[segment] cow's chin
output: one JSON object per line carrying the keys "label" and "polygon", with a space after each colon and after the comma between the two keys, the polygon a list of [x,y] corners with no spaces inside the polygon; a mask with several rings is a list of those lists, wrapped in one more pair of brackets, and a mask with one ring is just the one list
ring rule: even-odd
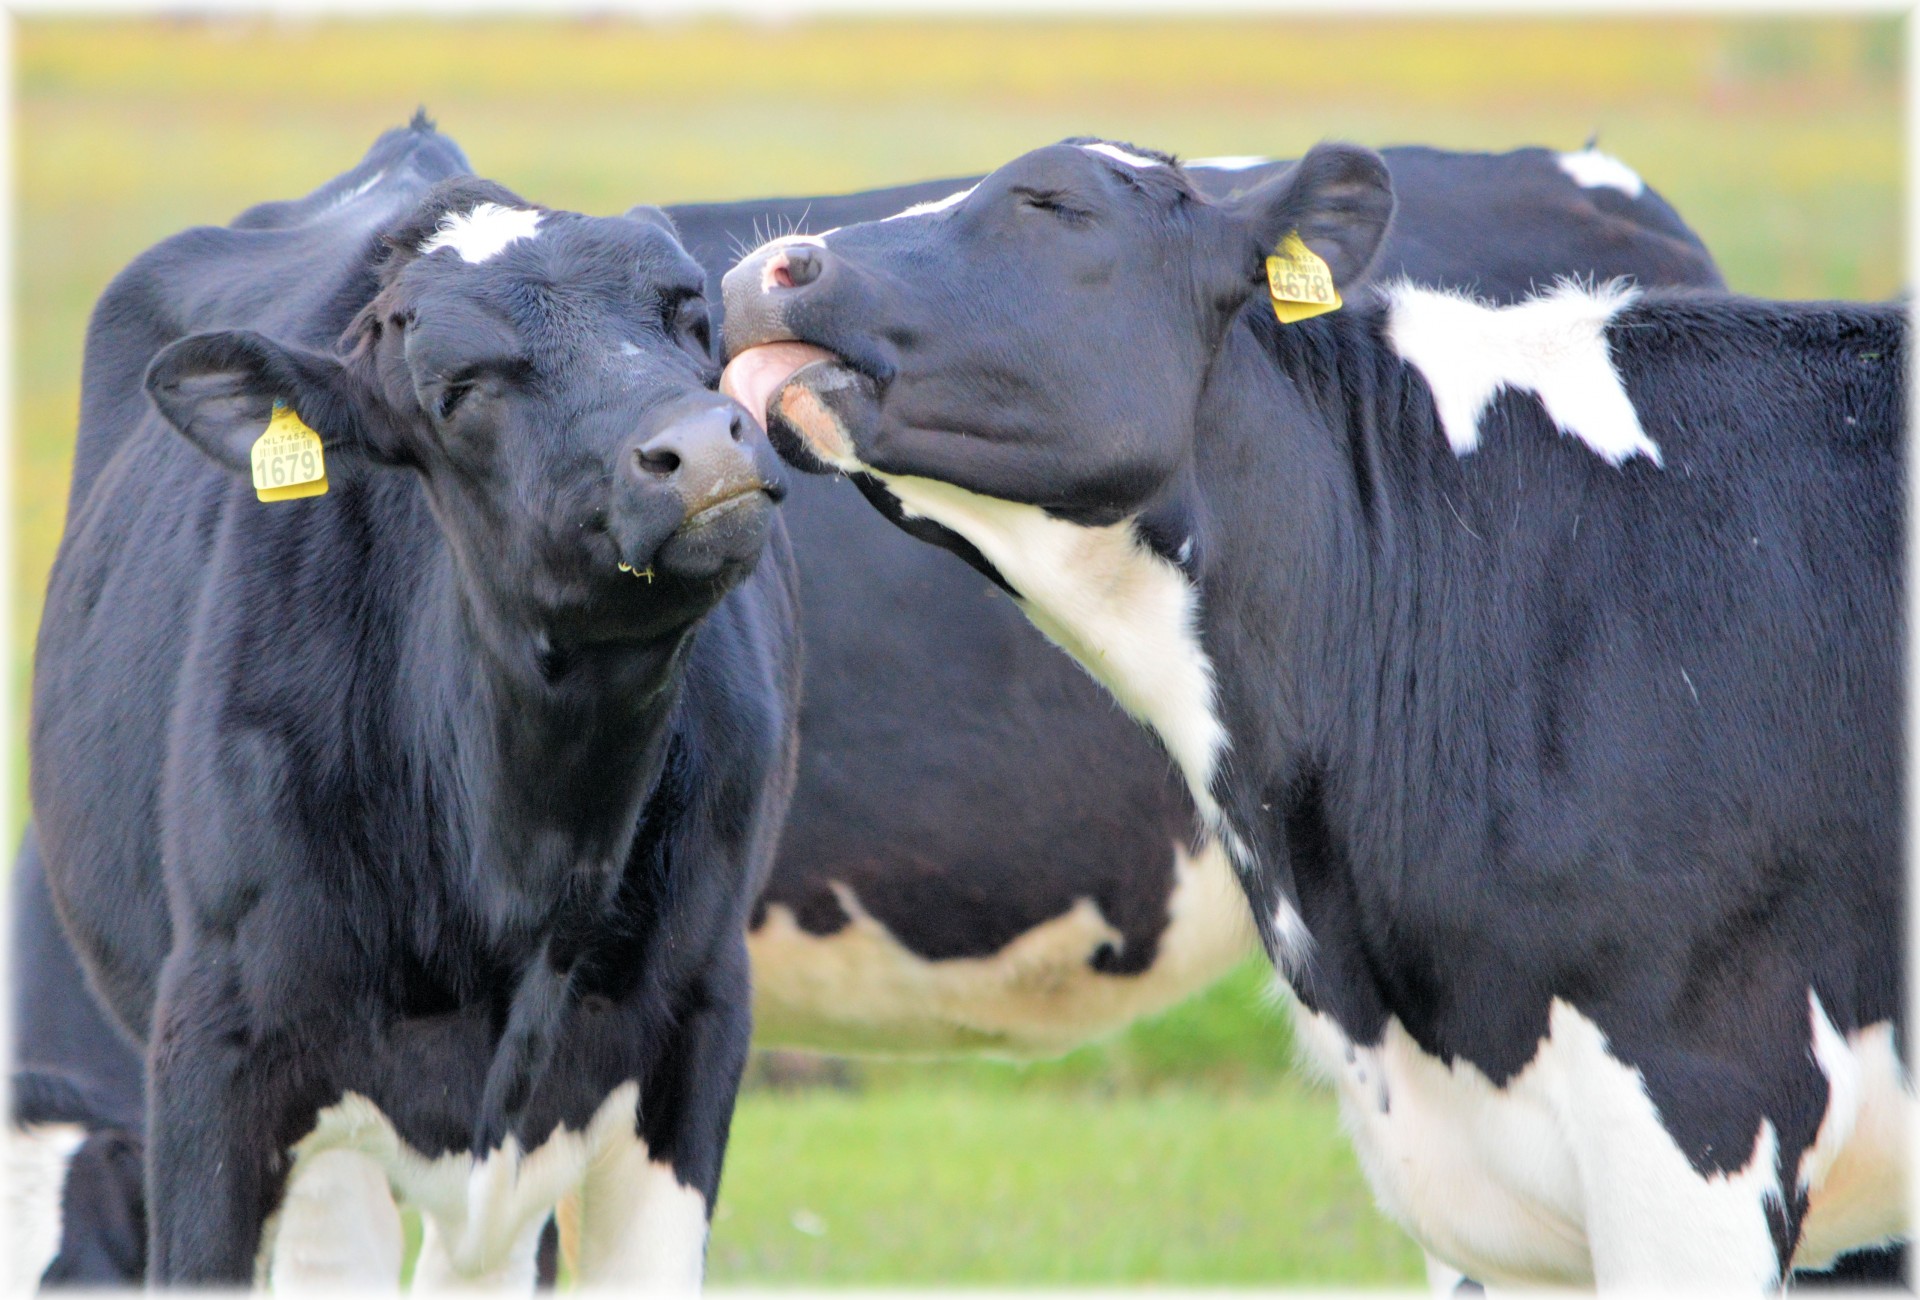
{"label": "cow's chin", "polygon": [[740,403],[762,423],[777,454],[797,469],[811,473],[832,473],[858,468],[857,446],[879,421],[879,395],[874,381],[825,349],[809,344],[788,341],[761,345],[742,351],[729,363],[721,379],[720,390]]}

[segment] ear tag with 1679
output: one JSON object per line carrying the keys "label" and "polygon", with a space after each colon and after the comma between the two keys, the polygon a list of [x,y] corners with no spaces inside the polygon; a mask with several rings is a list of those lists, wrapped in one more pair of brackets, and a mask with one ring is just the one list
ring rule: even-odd
{"label": "ear tag with 1679", "polygon": [[251,447],[252,481],[259,500],[270,503],[324,495],[328,489],[321,438],[291,408],[276,399],[269,425]]}

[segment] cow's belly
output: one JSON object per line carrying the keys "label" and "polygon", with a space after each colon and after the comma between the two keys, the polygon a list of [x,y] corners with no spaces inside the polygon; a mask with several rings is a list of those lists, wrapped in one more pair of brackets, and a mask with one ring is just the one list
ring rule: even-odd
{"label": "cow's belly", "polygon": [[1592,1281],[1577,1166],[1556,1120],[1551,1085],[1540,1062],[1498,1089],[1473,1065],[1459,1060],[1451,1067],[1421,1051],[1395,1019],[1376,1048],[1355,1047],[1330,1018],[1309,1012],[1295,1004],[1296,1031],[1309,1063],[1335,1085],[1344,1122],[1380,1206],[1432,1253],[1479,1281]]}
{"label": "cow's belly", "polygon": [[1219,846],[1211,842],[1195,856],[1178,845],[1169,914],[1152,966],[1136,974],[1103,973],[1092,965],[1096,952],[1122,939],[1091,898],[1082,898],[1064,913],[1028,931],[989,956],[930,961],[903,945],[843,884],[833,888],[850,924],[824,936],[806,932],[786,907],[774,903],[747,939],[753,965],[756,1040],[764,1045],[851,1051],[914,1053],[986,1052],[1025,1057],[1060,1053],[1175,1003],[1215,981],[1257,946],[1243,892]]}

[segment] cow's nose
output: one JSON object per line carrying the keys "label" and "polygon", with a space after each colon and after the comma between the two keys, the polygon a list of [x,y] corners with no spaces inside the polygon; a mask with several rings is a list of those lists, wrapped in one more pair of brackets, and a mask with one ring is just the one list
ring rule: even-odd
{"label": "cow's nose", "polygon": [[669,488],[681,499],[687,519],[747,493],[764,491],[766,487],[757,470],[751,449],[744,441],[750,419],[735,403],[728,402],[679,418],[665,428],[642,439],[631,447],[625,470],[643,487]]}
{"label": "cow's nose", "polygon": [[785,288],[803,288],[818,280],[826,265],[826,252],[823,247],[808,245],[796,245],[779,254],[774,276],[775,284]]}

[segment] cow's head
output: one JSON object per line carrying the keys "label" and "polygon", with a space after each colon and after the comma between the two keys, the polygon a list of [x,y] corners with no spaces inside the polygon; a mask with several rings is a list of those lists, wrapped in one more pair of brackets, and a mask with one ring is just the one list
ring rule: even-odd
{"label": "cow's head", "polygon": [[883,221],[773,241],[747,256],[725,279],[725,339],[733,360],[722,386],[766,418],[782,453],[800,467],[864,472],[863,486],[900,517],[900,492],[879,490],[889,478],[931,479],[986,498],[1041,507],[1050,517],[1104,525],[1146,511],[1188,460],[1198,397],[1228,326],[1250,297],[1265,290],[1267,256],[1292,231],[1328,263],[1337,284],[1351,288],[1366,272],[1388,225],[1393,201],[1384,164],[1371,151],[1322,145],[1291,169],[1228,201],[1208,202],[1170,158],[1103,142],[1070,142],[1033,151],[998,170],[963,195]]}
{"label": "cow's head", "polygon": [[535,208],[493,183],[462,177],[436,186],[411,215],[387,233],[376,293],[350,326],[337,352],[313,351],[245,330],[195,334],[164,348],[149,368],[146,387],[168,422],[213,459],[239,473],[250,473],[250,449],[281,402],[321,435],[333,478],[371,465],[418,473],[468,591],[491,610],[569,644],[618,643],[685,625],[745,574],[758,557],[783,487],[765,437],[737,404],[707,389],[715,377],[699,266],[682,250],[664,216],[650,209],[606,219]]}

